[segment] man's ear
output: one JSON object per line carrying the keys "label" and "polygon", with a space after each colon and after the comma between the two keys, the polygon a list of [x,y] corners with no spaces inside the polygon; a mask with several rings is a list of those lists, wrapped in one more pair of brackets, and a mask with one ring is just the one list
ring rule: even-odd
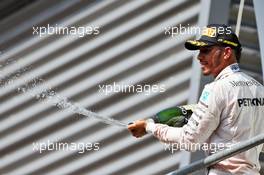
{"label": "man's ear", "polygon": [[232,48],[230,47],[225,47],[224,50],[224,58],[225,60],[229,59],[232,55]]}

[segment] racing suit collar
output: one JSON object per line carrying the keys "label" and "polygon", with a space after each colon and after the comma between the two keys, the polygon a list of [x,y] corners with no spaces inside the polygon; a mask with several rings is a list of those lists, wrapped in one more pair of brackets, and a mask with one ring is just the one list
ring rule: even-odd
{"label": "racing suit collar", "polygon": [[235,64],[232,64],[223,69],[218,75],[215,79],[216,82],[218,80],[226,77],[233,73],[238,72],[240,72],[240,67],[239,69],[238,63],[233,63]]}

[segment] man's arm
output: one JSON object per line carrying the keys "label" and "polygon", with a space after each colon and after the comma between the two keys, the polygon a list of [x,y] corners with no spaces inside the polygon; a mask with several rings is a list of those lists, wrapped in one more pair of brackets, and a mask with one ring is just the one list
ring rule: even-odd
{"label": "man's arm", "polygon": [[205,112],[201,105],[200,103],[197,107],[197,108],[189,120],[188,123],[181,128],[171,127],[168,126],[163,124],[158,124],[147,122],[146,123],[146,131],[151,133],[161,141],[167,143],[172,143],[188,145],[190,145],[186,147],[186,150],[192,150],[192,145],[198,143],[202,144],[203,143],[207,140],[217,127],[219,123],[219,117],[217,117],[210,113],[206,111]]}
{"label": "man's arm", "polygon": [[[198,104],[187,124],[180,128],[170,127],[166,125],[162,124],[156,124],[152,122],[148,121],[140,121],[140,123],[135,122],[133,127],[136,127],[138,123],[145,127],[146,131],[151,133],[160,140],[164,142],[170,143],[187,144],[185,145],[196,143],[203,143],[207,140],[217,127],[219,123],[220,117],[221,112],[224,105],[223,102],[223,95],[218,95],[222,93],[216,89],[215,90],[216,94],[211,91],[212,88],[205,88],[201,96]],[[143,136],[146,132],[142,132],[136,136]]]}

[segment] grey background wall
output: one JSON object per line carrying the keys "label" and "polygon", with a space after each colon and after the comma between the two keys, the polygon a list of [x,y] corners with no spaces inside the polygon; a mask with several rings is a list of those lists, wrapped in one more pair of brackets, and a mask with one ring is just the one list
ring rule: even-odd
{"label": "grey background wall", "polygon": [[[199,15],[203,8],[199,0],[182,0],[160,1],[155,0],[133,1],[109,0],[100,1],[74,0],[39,1],[23,1],[19,6],[16,1],[3,1],[1,8],[0,35],[1,65],[0,72],[2,80],[0,95],[0,173],[5,174],[140,174],[165,174],[189,163],[191,158],[190,154],[186,152],[175,152],[165,151],[163,145],[150,136],[139,139],[132,138],[125,129],[102,123],[95,119],[76,114],[68,109],[61,109],[44,100],[40,100],[34,91],[39,89],[40,85],[24,94],[17,89],[33,79],[43,82],[61,95],[80,105],[101,115],[119,120],[125,123],[141,118],[148,117],[165,108],[177,105],[185,104],[192,95],[190,84],[192,73],[193,53],[184,49],[183,44],[186,39],[194,38],[196,34],[171,36],[165,33],[165,28],[182,25],[197,26]],[[257,31],[252,1],[246,1],[240,37],[244,48],[241,63],[242,69],[259,80],[263,80],[262,74]],[[74,35],[49,35],[41,37],[33,34],[33,27],[49,25],[54,26],[98,26],[100,33],[96,35],[88,35],[81,37]],[[166,92],[159,93],[114,93],[106,95],[99,91],[99,85],[113,84],[113,82],[134,85],[165,85]],[[99,143],[100,149],[78,153],[78,151],[45,151],[41,153],[33,149],[33,143],[49,141],[56,143]],[[238,5],[239,1],[231,1],[230,6],[229,24],[235,27]],[[8,83],[8,79],[13,80]]]}

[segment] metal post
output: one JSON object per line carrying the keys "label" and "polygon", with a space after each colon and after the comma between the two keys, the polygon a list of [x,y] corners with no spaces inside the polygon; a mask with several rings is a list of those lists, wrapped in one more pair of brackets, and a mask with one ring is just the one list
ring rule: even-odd
{"label": "metal post", "polygon": [[254,0],[254,8],[255,12],[256,20],[258,35],[260,51],[262,66],[263,81],[264,83],[264,32],[263,34],[264,26],[264,10],[263,12],[264,1],[256,0]]}
{"label": "metal post", "polygon": [[[211,23],[214,23],[225,24],[228,22],[230,7],[231,0],[221,0],[223,1],[215,0],[201,0],[200,2],[201,12],[200,12],[198,21],[198,25],[201,29]],[[203,76],[201,72],[201,68],[199,63],[197,59],[196,60],[197,54],[196,52],[192,64],[192,72],[190,89],[190,93],[188,101],[188,104],[193,104],[197,103],[198,100],[201,92],[205,84],[209,82],[213,81],[213,78],[208,76]],[[191,154],[191,162],[195,161],[204,157],[203,153],[204,152],[200,151]],[[199,33],[198,32],[196,38],[197,38],[201,37]]]}
{"label": "metal post", "polygon": [[256,136],[253,138],[244,142],[237,144],[231,147],[231,149],[221,151],[198,161],[193,163],[188,166],[182,168],[182,169],[170,173],[167,175],[186,175],[186,174],[194,172],[203,168],[205,168],[217,163],[223,160],[233,156],[237,154],[248,150],[263,143],[264,143],[264,134],[259,134],[261,135]]}

